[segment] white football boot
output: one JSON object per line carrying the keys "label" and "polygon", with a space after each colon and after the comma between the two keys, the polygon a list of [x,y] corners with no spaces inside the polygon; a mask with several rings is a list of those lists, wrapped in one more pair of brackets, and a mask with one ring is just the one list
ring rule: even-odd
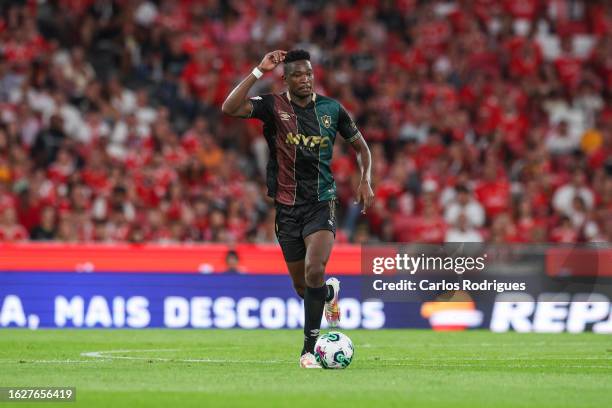
{"label": "white football boot", "polygon": [[303,368],[322,368],[320,364],[317,361],[315,356],[311,353],[306,353],[300,357],[300,367]]}
{"label": "white football boot", "polygon": [[340,284],[338,279],[332,277],[326,281],[326,285],[331,285],[334,291],[334,295],[331,300],[325,303],[325,316],[327,321],[330,328],[334,328],[338,326],[341,316],[338,302],[339,298]]}

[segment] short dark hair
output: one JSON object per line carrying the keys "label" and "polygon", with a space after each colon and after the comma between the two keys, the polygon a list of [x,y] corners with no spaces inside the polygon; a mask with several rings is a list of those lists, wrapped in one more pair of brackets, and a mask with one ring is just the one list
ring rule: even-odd
{"label": "short dark hair", "polygon": [[233,249],[231,249],[227,251],[226,256],[226,261],[231,257],[233,257],[239,260],[239,257],[237,251]]}
{"label": "short dark hair", "polygon": [[310,61],[310,54],[308,51],[302,49],[298,49],[294,50],[289,50],[285,56],[284,63],[287,64],[296,61],[302,60],[306,60]]}
{"label": "short dark hair", "polygon": [[457,193],[469,193],[470,191],[468,187],[466,185],[462,184],[458,184],[455,188],[455,189]]}

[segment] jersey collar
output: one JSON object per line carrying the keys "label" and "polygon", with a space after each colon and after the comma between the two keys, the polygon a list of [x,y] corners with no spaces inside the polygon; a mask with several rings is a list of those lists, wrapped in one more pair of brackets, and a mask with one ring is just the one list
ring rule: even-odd
{"label": "jersey collar", "polygon": [[[290,97],[290,92],[288,91],[286,91],[286,95],[290,103],[291,101],[292,103],[291,95]],[[314,91],[312,94],[312,102],[314,103],[316,100],[316,94]]]}

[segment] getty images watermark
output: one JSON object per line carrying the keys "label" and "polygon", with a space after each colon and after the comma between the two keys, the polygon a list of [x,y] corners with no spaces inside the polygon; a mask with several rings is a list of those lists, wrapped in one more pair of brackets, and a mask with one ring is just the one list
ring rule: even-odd
{"label": "getty images watermark", "polygon": [[[467,272],[481,272],[485,270],[485,262],[488,257],[486,253],[481,256],[475,257],[468,256],[464,257],[460,256],[429,256],[422,253],[418,256],[397,253],[394,257],[375,257],[372,262],[372,274],[379,275],[391,271],[413,275],[419,272],[423,273],[432,272],[454,273],[458,275],[462,275]],[[463,291],[492,290],[501,293],[508,291],[525,291],[527,286],[526,282],[499,282],[495,280],[474,281],[466,278],[459,281],[435,280],[424,278],[416,280],[402,279],[398,282],[386,282],[382,279],[376,279],[373,283],[374,290],[381,291],[387,290],[420,291],[465,290]]]}
{"label": "getty images watermark", "polygon": [[568,247],[545,245],[490,245],[467,243],[452,243],[440,245],[412,245],[399,244],[362,247],[362,275],[363,279],[362,294],[365,298],[375,298],[388,301],[420,301],[443,298],[460,301],[465,296],[453,297],[454,292],[465,293],[486,300],[502,293],[512,298],[523,299],[524,294],[537,294],[549,291],[579,293],[610,292],[612,273],[609,269],[608,259],[610,248],[601,246]]}

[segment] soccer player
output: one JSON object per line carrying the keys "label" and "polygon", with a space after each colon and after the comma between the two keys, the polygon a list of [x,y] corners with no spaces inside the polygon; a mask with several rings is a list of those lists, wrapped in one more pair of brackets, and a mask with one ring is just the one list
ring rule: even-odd
{"label": "soccer player", "polygon": [[[233,117],[256,118],[264,123],[264,135],[269,146],[270,158],[267,167],[268,196],[275,198],[276,214],[276,234],[296,291],[304,300],[305,315],[304,326],[304,342],[299,365],[304,368],[321,368],[314,356],[314,346],[319,334],[323,310],[330,327],[336,327],[340,319],[338,300],[340,285],[336,278],[324,280],[325,268],[331,253],[336,231],[336,187],[330,168],[335,137],[338,132],[355,150],[361,173],[361,180],[357,194],[357,202],[362,204],[362,214],[371,205],[374,196],[371,186],[371,155],[364,138],[346,111],[336,100],[314,93],[314,79],[309,52],[302,50],[285,51],[277,50],[265,55],[260,64],[240,83],[233,89],[223,104],[222,112]],[[280,94],[269,94],[248,98],[247,94],[255,82],[265,73],[273,70],[284,62],[284,81],[288,90]]]}

